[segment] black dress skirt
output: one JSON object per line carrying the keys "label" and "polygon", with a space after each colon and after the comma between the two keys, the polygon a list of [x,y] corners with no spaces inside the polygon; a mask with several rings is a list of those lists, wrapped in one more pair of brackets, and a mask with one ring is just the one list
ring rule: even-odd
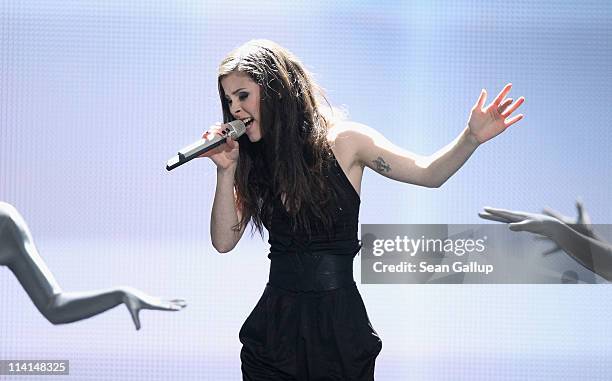
{"label": "black dress skirt", "polygon": [[267,284],[262,296],[242,327],[239,336],[243,346],[241,353],[243,380],[253,381],[292,380],[374,380],[375,360],[382,347],[382,343],[370,323],[362,300],[355,284],[333,290],[314,292],[298,292],[285,290]]}

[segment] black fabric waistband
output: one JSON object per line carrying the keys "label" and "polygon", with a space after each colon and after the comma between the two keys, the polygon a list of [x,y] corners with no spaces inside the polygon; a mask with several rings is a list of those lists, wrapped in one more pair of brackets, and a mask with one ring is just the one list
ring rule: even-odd
{"label": "black fabric waistband", "polygon": [[283,255],[289,252],[299,252],[315,254],[349,255],[353,255],[359,251],[361,247],[361,243],[357,238],[356,233],[339,234],[331,239],[328,237],[317,237],[307,238],[296,235],[278,234],[271,234],[268,241],[270,245],[270,254],[267,256],[271,259],[276,256]]}
{"label": "black fabric waistband", "polygon": [[314,254],[294,252],[290,252],[283,255],[272,257],[271,261],[269,279],[269,284],[275,287],[291,291],[326,291],[344,287],[354,284],[353,273],[353,261],[354,255],[340,255]]}

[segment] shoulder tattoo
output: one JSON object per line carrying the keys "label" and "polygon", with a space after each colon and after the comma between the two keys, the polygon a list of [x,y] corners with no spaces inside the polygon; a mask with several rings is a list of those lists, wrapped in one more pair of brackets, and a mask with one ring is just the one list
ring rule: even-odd
{"label": "shoulder tattoo", "polygon": [[390,165],[385,162],[383,158],[379,156],[377,159],[372,161],[374,164],[377,171],[382,173],[383,172],[390,172],[391,168]]}

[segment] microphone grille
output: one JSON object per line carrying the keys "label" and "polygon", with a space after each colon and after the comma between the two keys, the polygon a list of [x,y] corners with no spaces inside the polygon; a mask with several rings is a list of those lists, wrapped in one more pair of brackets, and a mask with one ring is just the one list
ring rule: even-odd
{"label": "microphone grille", "polygon": [[246,126],[245,125],[242,121],[237,119],[230,122],[229,121],[229,125],[233,128],[232,129],[229,133],[229,136],[234,140],[238,139],[240,136],[244,134],[246,130]]}

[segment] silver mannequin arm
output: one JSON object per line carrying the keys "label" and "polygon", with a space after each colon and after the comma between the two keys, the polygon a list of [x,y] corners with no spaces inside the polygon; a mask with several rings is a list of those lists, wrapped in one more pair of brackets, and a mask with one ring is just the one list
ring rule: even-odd
{"label": "silver mannequin arm", "polygon": [[612,282],[612,245],[598,238],[591,230],[589,221],[587,230],[585,230],[586,224],[580,229],[568,224],[562,220],[554,217],[550,213],[544,214],[538,214],[492,208],[484,208],[484,212],[478,213],[481,218],[510,224],[509,228],[514,231],[526,231],[544,236],[550,239],[575,260],[585,267]]}
{"label": "silver mannequin arm", "polygon": [[144,309],[176,311],[180,310],[186,306],[186,302],[181,299],[165,300],[151,296],[130,287],[120,287],[106,290],[83,292],[63,292],[35,247],[31,234],[24,219],[14,207],[4,202],[0,202],[0,265],[6,265],[14,274],[31,299],[38,310],[53,324],[63,324],[85,319],[103,312],[120,304],[125,304],[137,329],[141,328],[139,312]]}

